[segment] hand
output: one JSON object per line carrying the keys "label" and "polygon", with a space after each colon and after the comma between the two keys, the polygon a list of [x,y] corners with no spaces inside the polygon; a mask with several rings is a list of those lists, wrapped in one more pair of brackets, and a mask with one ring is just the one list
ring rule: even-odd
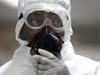
{"label": "hand", "polygon": [[13,57],[11,61],[10,61],[6,64],[1,67],[0,68],[0,75],[38,75],[37,72],[37,68],[36,70],[35,66],[33,66],[32,60],[33,60],[32,56],[30,54],[30,49],[32,49],[26,46],[22,46],[18,48],[15,52]]}
{"label": "hand", "polygon": [[51,53],[46,51],[46,50],[39,49],[39,53],[42,55],[33,55],[33,63],[34,67],[38,70],[38,75],[70,75],[69,71],[67,67],[68,66],[66,66],[58,59],[56,58],[58,57],[56,57],[52,54]]}

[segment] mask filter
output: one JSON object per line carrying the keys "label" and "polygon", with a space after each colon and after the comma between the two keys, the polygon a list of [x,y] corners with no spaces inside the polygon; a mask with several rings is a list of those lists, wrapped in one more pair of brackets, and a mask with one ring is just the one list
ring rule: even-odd
{"label": "mask filter", "polygon": [[32,41],[28,46],[32,47],[31,51],[30,52],[31,55],[38,54],[39,54],[38,49],[43,49],[48,51],[55,55],[55,56],[59,58],[60,56],[60,52],[62,48],[63,41],[62,40],[58,33],[54,32],[49,26],[45,26],[41,31],[37,33],[35,37],[34,37]]}

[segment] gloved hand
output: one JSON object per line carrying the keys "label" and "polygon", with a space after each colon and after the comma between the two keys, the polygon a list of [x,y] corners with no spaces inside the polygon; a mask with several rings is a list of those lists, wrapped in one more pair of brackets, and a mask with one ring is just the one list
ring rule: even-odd
{"label": "gloved hand", "polygon": [[[69,71],[67,67],[67,66],[64,65],[59,59],[49,52],[48,52],[45,50],[39,49],[39,53],[42,55],[33,55],[33,62],[32,60],[33,64],[37,70],[38,71],[38,75],[70,75]],[[36,67],[37,65],[37,69]]]}
{"label": "gloved hand", "polygon": [[14,56],[11,61],[0,68],[2,71],[0,71],[0,75],[70,75],[70,74],[66,66],[58,59],[52,54],[44,50],[39,50],[39,53],[42,55],[35,55],[31,56],[30,53],[30,48],[29,48],[25,46],[18,48],[14,54]]}
{"label": "gloved hand", "polygon": [[22,46],[18,48],[15,52],[13,57],[11,61],[1,67],[0,68],[0,75],[40,75],[38,74],[37,73],[37,66],[32,63],[32,61],[34,61],[32,58],[31,54],[30,56],[30,49],[32,49],[26,46]]}

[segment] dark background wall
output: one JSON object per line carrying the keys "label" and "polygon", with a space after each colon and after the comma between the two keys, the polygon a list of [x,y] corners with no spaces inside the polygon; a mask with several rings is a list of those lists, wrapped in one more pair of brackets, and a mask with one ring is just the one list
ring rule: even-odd
{"label": "dark background wall", "polygon": [[[100,12],[100,0],[71,0],[72,8],[71,14],[72,18],[72,24],[73,30],[74,32],[71,40],[73,45],[75,49],[75,51],[77,54],[81,54],[82,55],[90,58],[94,60],[100,61],[100,14],[99,16]],[[1,65],[8,61],[12,58],[14,50],[20,45],[16,42],[15,37],[15,27],[17,20],[17,11],[16,7],[12,7],[6,4],[1,0],[0,3],[0,65]]]}

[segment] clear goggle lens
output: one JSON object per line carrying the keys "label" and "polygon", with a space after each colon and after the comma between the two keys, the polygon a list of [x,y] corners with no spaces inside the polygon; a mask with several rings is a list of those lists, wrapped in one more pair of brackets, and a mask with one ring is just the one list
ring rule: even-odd
{"label": "clear goggle lens", "polygon": [[26,19],[27,23],[26,21],[27,25],[28,26],[32,28],[40,28],[46,25],[50,25],[51,27],[58,28],[62,28],[63,26],[62,22],[60,18],[57,14],[51,12],[41,11],[37,11],[30,13],[27,17]]}

